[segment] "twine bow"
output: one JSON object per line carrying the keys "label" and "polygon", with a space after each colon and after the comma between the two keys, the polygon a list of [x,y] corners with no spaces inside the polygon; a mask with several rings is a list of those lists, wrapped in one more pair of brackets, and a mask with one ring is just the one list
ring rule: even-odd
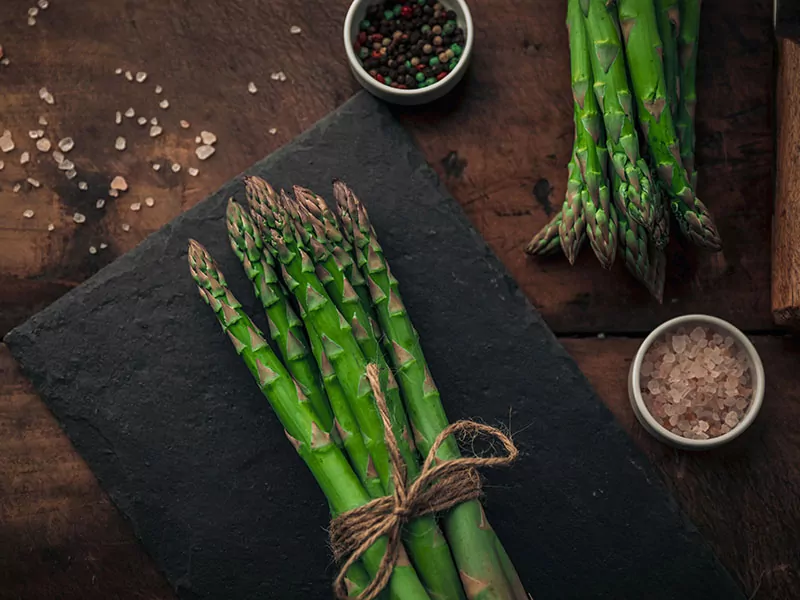
{"label": "twine bow", "polygon": [[[409,564],[400,535],[403,524],[417,517],[447,510],[461,503],[478,498],[481,494],[481,482],[476,467],[508,466],[518,457],[518,451],[512,441],[498,429],[471,421],[462,420],[450,425],[437,436],[425,460],[418,478],[411,485],[406,484],[405,466],[393,431],[385,398],[381,390],[378,367],[371,363],[367,368],[367,374],[384,427],[394,487],[392,495],[378,498],[337,517],[331,522],[329,535],[334,556],[339,563],[346,557],[334,583],[334,592],[338,600],[347,600],[346,572],[372,545],[385,535],[387,548],[374,578],[356,600],[373,600],[388,583],[395,567]],[[474,456],[442,461],[436,457],[437,451],[450,435],[471,433],[492,438],[503,444],[504,455],[483,458]]]}

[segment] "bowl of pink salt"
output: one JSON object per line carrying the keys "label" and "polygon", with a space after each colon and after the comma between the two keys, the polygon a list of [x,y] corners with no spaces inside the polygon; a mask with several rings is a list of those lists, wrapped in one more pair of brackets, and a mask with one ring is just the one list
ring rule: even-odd
{"label": "bowl of pink salt", "polygon": [[754,346],[741,331],[726,321],[711,316],[695,314],[669,320],[654,330],[641,345],[631,365],[628,380],[629,397],[635,414],[642,426],[658,439],[675,447],[692,450],[710,449],[727,443],[739,436],[750,426],[761,408],[764,392],[764,374],[762,362]]}

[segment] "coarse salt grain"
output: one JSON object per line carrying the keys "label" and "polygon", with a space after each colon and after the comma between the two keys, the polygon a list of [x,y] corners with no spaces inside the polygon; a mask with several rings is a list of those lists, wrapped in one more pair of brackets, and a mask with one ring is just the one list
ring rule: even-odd
{"label": "coarse salt grain", "polygon": [[188,121],[184,120],[180,120],[180,124],[181,128],[186,129],[187,129],[190,127],[190,123]]}
{"label": "coarse salt grain", "polygon": [[80,181],[78,184],[78,188],[83,191],[89,190],[88,189],[88,183],[84,181]]}
{"label": "coarse salt grain", "polygon": [[12,190],[14,193],[18,193],[22,187],[20,183],[17,183],[13,186]]}
{"label": "coarse salt grain", "polygon": [[109,189],[108,191],[108,195],[111,197],[115,198],[119,196],[119,190],[113,189]]}
{"label": "coarse salt grain", "polygon": [[121,176],[115,176],[111,183],[111,189],[116,190],[124,191],[128,189],[128,184],[125,178]]}
{"label": "coarse salt grain", "polygon": [[58,142],[58,146],[62,153],[67,153],[73,149],[75,144],[73,138],[67,137],[62,139]]}
{"label": "coarse salt grain", "polygon": [[159,163],[155,163],[152,165],[152,169],[155,171],[159,171],[161,168],[161,164]]}
{"label": "coarse salt grain", "polygon": [[215,144],[217,140],[217,137],[213,132],[203,130],[200,135],[201,142],[206,145],[211,145]]}
{"label": "coarse salt grain", "polygon": [[99,244],[99,247],[102,251],[102,249],[106,249],[108,246],[108,244],[104,242],[103,242]]}
{"label": "coarse salt grain", "polygon": [[153,207],[155,202],[154,203],[154,198],[150,197],[146,197],[144,201],[145,205],[149,207]]}
{"label": "coarse salt grain", "polygon": [[122,68],[118,68],[120,67],[116,68],[114,72],[115,72],[116,75],[121,75],[123,72]]}
{"label": "coarse salt grain", "polygon": [[50,232],[54,231],[55,230],[55,226],[53,223],[49,223],[47,226],[47,230]]}
{"label": "coarse salt grain", "polygon": [[296,35],[300,34],[303,30],[298,26],[296,25],[292,25],[289,30],[292,35]]}
{"label": "coarse salt grain", "polygon": [[37,4],[40,9],[42,10],[46,10],[49,6],[49,0],[38,0]]}
{"label": "coarse salt grain", "polygon": [[122,223],[121,226],[122,230],[126,232],[130,231],[130,225],[126,223]]}
{"label": "coarse salt grain", "polygon": [[178,163],[173,163],[171,166],[171,170],[176,173],[180,171],[181,169],[181,165]]}
{"label": "coarse salt grain", "polygon": [[23,152],[20,156],[20,164],[24,165],[30,161],[30,153],[26,151],[27,152]]}
{"label": "coarse salt grain", "polygon": [[115,114],[115,122],[118,126],[119,125],[122,123],[122,114],[120,111],[116,111]]}
{"label": "coarse salt grain", "polygon": [[30,219],[35,215],[34,211],[30,209],[27,209],[22,213],[23,217]]}
{"label": "coarse salt grain", "polygon": [[157,117],[154,117],[150,119],[150,120],[151,125],[155,125],[154,126],[159,124]]}
{"label": "coarse salt grain", "polygon": [[150,137],[155,137],[159,136],[162,132],[163,131],[162,127],[157,125],[152,125],[149,132]]}
{"label": "coarse salt grain", "polygon": [[85,222],[86,221],[86,217],[82,213],[76,212],[73,216],[73,221],[76,223],[81,224]]}
{"label": "coarse salt grain", "polygon": [[96,201],[96,208],[98,209],[102,209],[105,205],[106,200],[101,198]]}
{"label": "coarse salt grain", "polygon": [[115,145],[115,149],[119,151],[123,151],[127,148],[127,143],[125,138],[121,136],[116,137]]}
{"label": "coarse salt grain", "polygon": [[169,108],[170,104],[168,100],[166,99],[164,99],[159,102],[159,106],[160,108],[165,110]]}
{"label": "coarse salt grain", "polygon": [[135,202],[130,205],[130,210],[133,211],[139,211],[141,208],[141,203],[139,202]]}
{"label": "coarse salt grain", "polygon": [[198,175],[199,171],[197,168],[191,167],[187,169],[188,174],[191,176],[195,177]]}
{"label": "coarse salt grain", "polygon": [[256,94],[258,90],[254,82],[250,81],[248,84],[247,88],[249,93],[252,94]]}
{"label": "coarse salt grain", "polygon": [[41,184],[37,179],[30,177],[25,180],[34,188],[38,188],[42,185]]}
{"label": "coarse salt grain", "polygon": [[195,152],[197,156],[200,160],[205,160],[214,154],[215,150],[214,146],[208,145],[202,145],[196,148]]}
{"label": "coarse salt grain", "polygon": [[94,255],[95,254],[97,253],[97,248],[94,246],[90,246],[88,250],[90,254]]}
{"label": "coarse salt grain", "polygon": [[270,135],[275,135],[277,132],[277,128],[273,128],[275,127],[271,128],[268,131]]}
{"label": "coarse salt grain", "polygon": [[124,116],[128,118],[133,118],[135,115],[135,110],[131,107],[130,107],[125,111]]}
{"label": "coarse salt grain", "polygon": [[141,116],[137,118],[137,123],[141,126],[143,126],[147,124],[147,118],[143,116]]}
{"label": "coarse salt grain", "polygon": [[727,433],[740,423],[748,409],[752,398],[752,380],[746,351],[734,345],[732,336],[724,337],[717,332],[698,326],[687,332],[685,328],[669,333],[655,341],[647,351],[640,367],[640,384],[647,408],[660,424],[674,433],[689,439],[710,439]]}
{"label": "coarse salt grain", "polygon": [[157,94],[161,94],[163,90],[162,86],[160,85],[156,85],[155,89],[155,93]]}
{"label": "coarse salt grain", "polygon": [[46,117],[42,116],[41,115],[38,119],[38,123],[43,126],[47,126],[48,124]]}
{"label": "coarse salt grain", "polygon": [[146,72],[140,71],[141,72],[137,72],[135,76],[135,80],[139,83],[143,83],[147,78],[147,76],[148,76]]}
{"label": "coarse salt grain", "polygon": [[133,81],[134,77],[131,71],[125,71],[124,75],[127,80],[129,81]]}

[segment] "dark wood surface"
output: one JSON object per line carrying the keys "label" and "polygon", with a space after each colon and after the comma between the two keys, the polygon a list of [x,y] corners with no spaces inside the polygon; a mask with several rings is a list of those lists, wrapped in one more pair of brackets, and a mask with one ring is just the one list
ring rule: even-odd
{"label": "dark wood surface", "polygon": [[[709,257],[673,241],[664,306],[655,305],[620,267],[605,273],[586,249],[573,269],[560,260],[531,261],[520,248],[561,202],[572,135],[564,1],[558,0],[496,0],[474,4],[477,55],[465,81],[453,94],[428,107],[395,110],[473,222],[580,365],[607,405],[659,468],[680,504],[753,598],[786,600],[800,597],[800,578],[794,533],[800,529],[799,394],[794,373],[800,346],[774,333],[770,311],[770,237],[774,158],[773,61],[770,1],[708,0],[704,3],[699,72],[698,138],[699,194],[713,211],[725,243],[725,253]],[[297,135],[357,91],[343,58],[340,30],[348,2],[240,1],[52,1],[33,28],[25,23],[30,0],[5,0],[0,16],[0,42],[12,64],[0,68],[0,130],[11,129],[18,147],[32,153],[32,163],[19,166],[19,151],[1,156],[6,168],[0,172],[0,334],[42,308],[254,162]],[[0,598],[171,598],[171,592],[4,347],[0,351]],[[767,368],[768,388],[764,411],[750,433],[724,451],[691,455],[671,450],[651,440],[633,419],[624,390],[627,367],[641,336],[668,316],[697,311],[725,317],[754,336]],[[82,175],[68,183],[49,157],[39,155],[27,134],[45,114],[51,141],[71,135],[77,143],[70,156]],[[114,111],[130,108],[164,123],[164,134],[153,140],[134,121],[115,126]],[[195,158],[193,137],[203,128],[218,135],[217,154],[202,164]],[[132,188],[117,200],[106,196],[107,183],[117,174],[125,176]],[[116,67],[149,73],[146,84],[131,83],[113,73]],[[153,160],[181,162],[181,173],[151,170]],[[43,187],[12,193],[13,184],[32,175]],[[128,206],[152,195],[156,206],[133,213]],[[49,107],[37,97],[43,85],[55,95],[56,104]],[[113,146],[116,135],[126,136],[129,150],[119,153]],[[287,82],[271,81],[270,72],[285,71]],[[86,224],[71,221],[76,210],[87,215]],[[109,198],[103,211],[93,208],[98,197]],[[255,96],[246,91],[251,79],[260,88]],[[299,37],[288,34],[291,24],[304,29]],[[168,111],[156,106],[161,97],[171,101]],[[196,179],[186,173],[189,165],[201,168]],[[76,189],[79,179],[91,184],[87,192]],[[32,219],[21,218],[26,207],[36,211]],[[180,129],[179,119],[191,121],[191,130]],[[165,88],[160,98],[152,90],[157,83]],[[87,248],[109,244],[93,256]]]}

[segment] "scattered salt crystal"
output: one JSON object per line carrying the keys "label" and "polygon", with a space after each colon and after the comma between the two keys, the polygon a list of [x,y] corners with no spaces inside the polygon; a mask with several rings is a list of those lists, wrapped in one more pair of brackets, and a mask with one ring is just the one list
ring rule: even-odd
{"label": "scattered salt crystal", "polygon": [[171,166],[171,170],[176,173],[180,171],[181,169],[181,165],[178,163],[173,163]]}
{"label": "scattered salt crystal", "polygon": [[125,71],[124,75],[127,80],[129,81],[133,81],[134,77],[131,71]]}
{"label": "scattered salt crystal", "polygon": [[202,138],[200,136],[196,136],[195,139],[195,143],[197,144],[201,144],[202,142]]}
{"label": "scattered salt crystal", "polygon": [[126,223],[122,223],[121,227],[123,231],[127,231],[126,232],[130,231],[130,225]]}
{"label": "scattered salt crystal", "polygon": [[115,149],[119,151],[123,151],[125,150],[127,146],[126,140],[123,136],[119,136],[116,138],[115,145]]}
{"label": "scattered salt crystal", "polygon": [[188,174],[191,176],[195,177],[198,175],[199,171],[197,168],[191,167],[187,169]]}
{"label": "scattered salt crystal", "polygon": [[98,209],[102,209],[105,205],[106,200],[101,198],[96,201],[96,208]]}
{"label": "scattered salt crystal", "polygon": [[108,244],[104,242],[103,242],[99,244],[99,247],[102,251],[102,249],[106,249],[108,246]]}
{"label": "scattered salt crystal", "polygon": [[65,158],[61,158],[63,159],[58,163],[58,166],[59,170],[68,171],[74,169],[74,163],[70,160]]}
{"label": "scattered salt crystal", "polygon": [[254,82],[250,81],[248,84],[247,88],[249,93],[252,94],[256,94],[258,90]]}
{"label": "scattered salt crystal", "polygon": [[0,170],[3,170],[4,166],[5,166],[4,161],[0,160]]}
{"label": "scattered salt crystal", "polygon": [[114,72],[115,72],[116,75],[121,75],[123,72],[122,68],[118,68],[120,67],[116,68]]}
{"label": "scattered salt crystal", "polygon": [[200,137],[203,144],[207,145],[211,145],[215,144],[217,140],[217,136],[213,133],[209,131],[201,131]]}
{"label": "scattered salt crystal", "polygon": [[120,176],[116,176],[111,183],[111,189],[125,191],[128,189],[128,184],[124,177]]}
{"label": "scattered salt crystal", "polygon": [[29,177],[25,180],[34,188],[39,188],[41,184],[37,179],[30,177]]}
{"label": "scattered salt crystal", "polygon": [[280,82],[286,81],[287,78],[286,74],[282,71],[277,71],[279,72],[275,72],[271,73],[270,78],[275,81],[282,81]]}
{"label": "scattered salt crystal", "polygon": [[73,221],[76,223],[80,224],[85,222],[86,221],[86,217],[82,213],[76,212],[73,216]]}
{"label": "scattered salt crystal", "polygon": [[30,161],[30,153],[26,151],[20,155],[20,164],[24,165]]}
{"label": "scattered salt crystal", "polygon": [[294,25],[290,27],[290,34],[295,35],[299,35],[302,31],[302,30],[299,26],[295,25]]}
{"label": "scattered salt crystal", "polygon": [[73,149],[75,144],[73,138],[67,137],[62,139],[58,142],[58,146],[61,152],[67,153]]}
{"label": "scattered salt crystal", "polygon": [[33,26],[35,26],[37,21],[36,21],[35,17],[29,16],[27,20],[27,24],[32,27]]}
{"label": "scattered salt crystal", "polygon": [[115,122],[118,126],[119,125],[122,123],[122,114],[120,111],[116,111],[115,114]]}
{"label": "scattered salt crystal", "polygon": [[28,134],[30,138],[35,140],[42,136],[44,131],[40,130],[29,130]]}
{"label": "scattered salt crystal", "polygon": [[190,127],[190,123],[188,121],[184,120],[180,120],[180,124],[181,128],[186,129],[187,129]]}
{"label": "scattered salt crystal", "polygon": [[0,65],[7,66],[10,64],[10,60],[8,57],[4,57],[0,59]]}
{"label": "scattered salt crystal", "polygon": [[66,170],[65,177],[69,180],[70,180],[74,179],[77,175],[77,171],[75,169],[71,169],[67,171]]}
{"label": "scattered salt crystal", "polygon": [[672,347],[675,353],[681,354],[685,351],[686,347],[686,338],[682,335],[675,335],[672,340]]}
{"label": "scattered salt crystal", "polygon": [[706,337],[706,330],[699,326],[694,328],[690,334],[690,339],[693,341],[698,342]]}
{"label": "scattered salt crystal", "polygon": [[15,147],[15,146],[11,132],[9,130],[5,130],[0,138],[0,150],[5,153],[11,152]]}
{"label": "scattered salt crystal", "polygon": [[38,0],[37,4],[40,9],[42,10],[46,10],[49,6],[49,0]]}
{"label": "scattered salt crystal", "polygon": [[159,107],[166,110],[167,109],[169,108],[170,104],[168,100],[166,99],[164,99],[159,102]]}
{"label": "scattered salt crystal", "polygon": [[53,223],[49,223],[47,226],[47,230],[50,232],[54,231],[55,230],[55,226]]}
{"label": "scattered salt crystal", "polygon": [[137,123],[141,126],[143,126],[147,124],[147,122],[148,122],[146,117],[140,116],[139,118],[138,116]]}
{"label": "scattered salt crystal", "polygon": [[156,85],[155,89],[155,93],[157,94],[161,94],[163,90],[162,86],[160,85]]}
{"label": "scattered salt crystal", "polygon": [[155,171],[159,171],[161,168],[161,164],[159,163],[155,163],[152,165],[152,169]]}
{"label": "scattered salt crystal", "polygon": [[87,182],[83,181],[80,181],[78,184],[78,188],[83,191],[84,191],[88,190],[88,186]]}
{"label": "scattered salt crystal", "polygon": [[200,160],[206,160],[214,154],[215,150],[214,146],[206,145],[202,145],[196,148],[195,152],[197,156]]}
{"label": "scattered salt crystal", "polygon": [[644,361],[641,366],[640,371],[641,375],[646,377],[650,375],[653,371],[653,363],[649,361]]}
{"label": "scattered salt crystal", "polygon": [[113,189],[109,189],[108,191],[108,195],[115,198],[119,196],[119,190]]}
{"label": "scattered salt crystal", "polygon": [[28,15],[32,17],[34,17],[38,15],[39,11],[40,10],[36,7],[32,7],[28,9]]}
{"label": "scattered salt crystal", "polygon": [[19,192],[21,188],[21,184],[19,183],[17,183],[13,186],[12,191],[15,193]]}
{"label": "scattered salt crystal", "polygon": [[159,124],[158,118],[156,117],[154,117],[150,119],[150,121],[151,125],[155,125],[154,126]]}
{"label": "scattered salt crystal", "polygon": [[34,212],[34,211],[30,209],[25,209],[27,210],[23,211],[22,216],[29,219],[33,217],[35,213]]}
{"label": "scattered salt crystal", "polygon": [[146,197],[144,201],[145,205],[149,207],[153,207],[154,205],[154,199],[151,197]]}
{"label": "scattered salt crystal", "polygon": [[43,126],[47,126],[48,125],[48,121],[47,120],[44,116],[40,116],[38,119],[38,123]]}
{"label": "scattered salt crystal", "polygon": [[271,135],[275,135],[277,132],[277,128],[273,128],[275,127],[268,129],[268,133]]}
{"label": "scattered salt crystal", "polygon": [[65,159],[64,154],[58,150],[54,150],[56,151],[53,151],[52,156],[54,160],[57,164],[61,164]]}
{"label": "scattered salt crystal", "polygon": [[147,73],[142,71],[136,73],[135,78],[136,82],[141,83],[143,83],[147,78]]}
{"label": "scattered salt crystal", "polygon": [[95,254],[97,253],[97,248],[94,246],[90,246],[88,250],[90,254],[94,255]]}
{"label": "scattered salt crystal", "polygon": [[157,125],[152,125],[149,132],[150,137],[155,137],[159,136],[162,132],[163,131],[162,127]]}
{"label": "scattered salt crystal", "polygon": [[133,118],[135,115],[135,110],[131,107],[130,107],[125,111],[124,116],[128,118]]}
{"label": "scattered salt crystal", "polygon": [[137,202],[130,204],[130,210],[133,211],[139,211],[141,208],[141,203]]}

